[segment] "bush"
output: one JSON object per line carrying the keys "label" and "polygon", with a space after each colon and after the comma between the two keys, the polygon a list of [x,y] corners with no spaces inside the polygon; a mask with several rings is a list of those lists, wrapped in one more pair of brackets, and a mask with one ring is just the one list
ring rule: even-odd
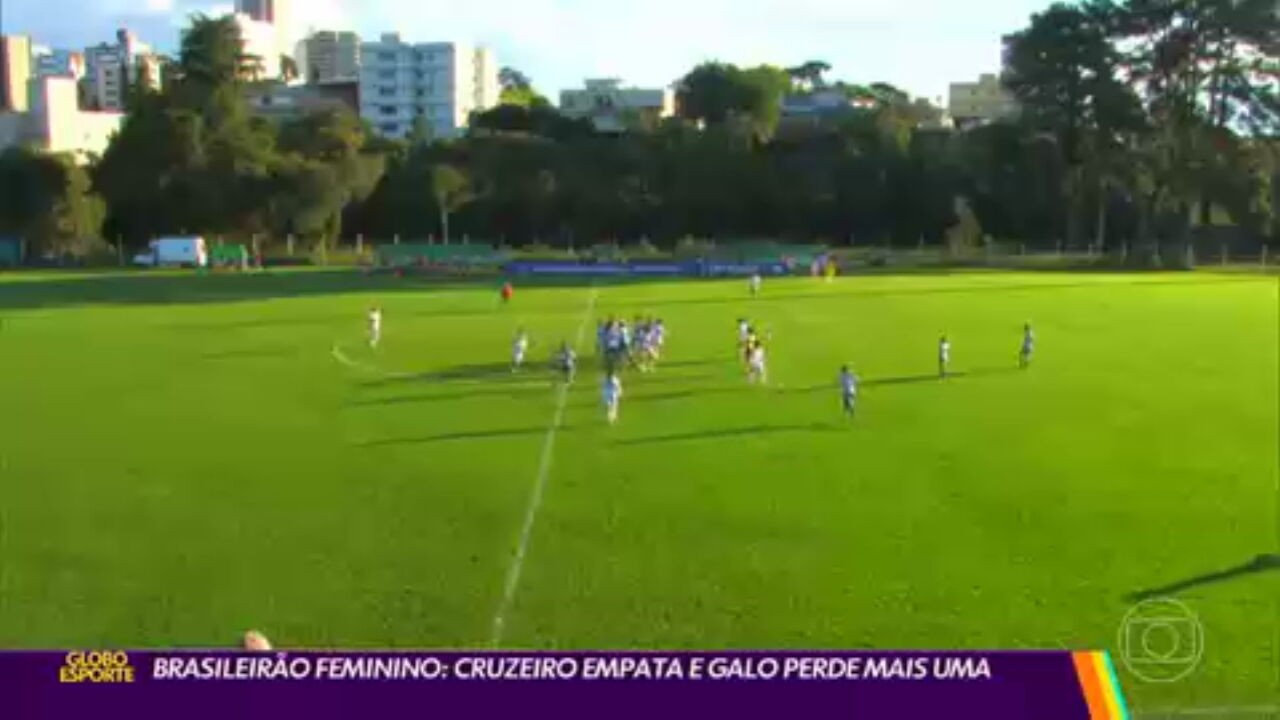
{"label": "bush", "polygon": [[642,239],[630,247],[626,254],[635,257],[655,257],[663,254],[661,250],[646,238]]}
{"label": "bush", "polygon": [[676,258],[681,259],[697,259],[711,256],[714,252],[715,246],[713,242],[706,240],[697,239],[687,236],[677,242],[673,253]]}

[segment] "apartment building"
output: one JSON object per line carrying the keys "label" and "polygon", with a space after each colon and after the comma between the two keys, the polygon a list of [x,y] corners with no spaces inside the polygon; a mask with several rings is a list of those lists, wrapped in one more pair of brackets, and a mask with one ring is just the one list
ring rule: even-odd
{"label": "apartment building", "polygon": [[159,57],[153,53],[149,45],[142,43],[132,32],[121,28],[114,43],[103,43],[86,49],[84,53],[85,83],[84,99],[89,109],[103,111],[123,111],[127,105],[129,86],[138,83],[144,83],[152,89],[160,89],[162,80],[162,69]]}
{"label": "apartment building", "polygon": [[560,99],[560,110],[565,116],[590,120],[599,132],[621,132],[634,122],[653,122],[675,114],[675,92],[669,88],[647,89],[622,86],[621,80],[612,78],[585,80],[583,88],[562,91]]}
{"label": "apartment building", "polygon": [[307,84],[324,84],[340,82],[358,81],[360,73],[361,44],[359,36],[352,32],[323,31],[314,33],[300,43],[295,55],[301,72]]}
{"label": "apartment building", "polygon": [[31,45],[30,38],[18,35],[0,36],[0,111],[15,112],[25,112],[28,108],[28,82],[32,76],[31,59]]}
{"label": "apartment building", "polygon": [[435,137],[457,137],[467,128],[471,113],[497,106],[499,98],[498,67],[493,53],[485,48],[450,42],[413,43],[403,41],[397,33],[383,34],[378,41],[361,43],[360,50],[359,96],[361,116],[370,122],[378,133],[388,137],[403,138],[408,134],[418,118],[424,119]]}
{"label": "apartment building", "polygon": [[1013,116],[1019,112],[1018,102],[1002,85],[998,76],[994,74],[982,74],[977,82],[966,82],[952,83],[950,87],[948,112],[958,128],[987,123]]}
{"label": "apartment building", "polygon": [[24,112],[0,112],[0,148],[16,145],[32,146],[47,152],[70,154],[81,162],[105,152],[112,137],[119,129],[125,117],[120,112],[88,112],[81,109],[77,81],[70,76],[31,78],[29,90],[30,107]]}

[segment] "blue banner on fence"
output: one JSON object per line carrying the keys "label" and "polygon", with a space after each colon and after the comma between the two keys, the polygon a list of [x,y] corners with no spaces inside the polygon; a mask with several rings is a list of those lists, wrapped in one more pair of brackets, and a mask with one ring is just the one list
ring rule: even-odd
{"label": "blue banner on fence", "polygon": [[768,276],[779,276],[789,274],[789,267],[782,262],[772,263],[735,263],[709,262],[704,264],[704,274],[712,277],[735,276],[748,276],[756,274]]}
{"label": "blue banner on fence", "polygon": [[293,652],[72,651],[68,652],[0,653],[0,716],[13,719],[101,717],[156,718],[484,717],[552,714],[561,718],[805,717],[932,718],[971,717],[1052,720],[1119,720],[1125,716],[1124,703],[1107,653],[1033,652],[754,652],[717,653]]}
{"label": "blue banner on fence", "polygon": [[507,264],[504,269],[507,273],[519,275],[596,276],[610,276],[619,277],[670,276],[704,277],[749,276],[755,274],[777,276],[789,274],[789,267],[783,263],[733,263],[698,261],[679,263],[647,262],[613,263],[580,263],[557,261],[520,261]]}

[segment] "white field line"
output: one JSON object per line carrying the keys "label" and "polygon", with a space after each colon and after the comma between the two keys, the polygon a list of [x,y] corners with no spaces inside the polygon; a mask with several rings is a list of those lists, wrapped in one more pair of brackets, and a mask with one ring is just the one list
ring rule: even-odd
{"label": "white field line", "polygon": [[396,379],[409,379],[417,376],[413,373],[403,373],[386,371],[380,368],[349,358],[335,342],[332,348],[331,355],[340,363],[350,368],[376,374],[387,378]]}
{"label": "white field line", "polygon": [[[490,646],[498,647],[502,641],[507,616],[515,597],[520,581],[523,565],[527,555],[536,519],[541,506],[551,466],[556,436],[562,424],[570,385],[566,382],[560,386],[552,420],[545,436],[534,484],[526,510],[516,549],[506,575],[502,596],[492,621]],[[574,340],[575,352],[581,345],[598,297],[598,290],[592,288]]]}

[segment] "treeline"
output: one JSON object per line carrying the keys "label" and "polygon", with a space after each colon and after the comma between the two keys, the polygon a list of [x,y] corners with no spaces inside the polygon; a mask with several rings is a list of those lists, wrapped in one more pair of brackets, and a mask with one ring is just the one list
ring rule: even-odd
{"label": "treeline", "polygon": [[[681,237],[746,237],[886,244],[978,242],[983,236],[1028,243],[1096,244],[1182,242],[1204,225],[1230,224],[1260,241],[1280,240],[1280,22],[1272,0],[1129,0],[1053,5],[1006,39],[1006,84],[1023,108],[1018,118],[957,132],[936,127],[939,110],[881,82],[862,86],[826,80],[828,66],[818,60],[790,69],[706,63],[678,81],[678,117],[660,121],[636,116],[624,134],[598,134],[588,123],[562,117],[516,71],[503,71],[504,105],[475,117],[466,138],[436,142],[422,125],[404,142],[378,139],[358,117],[327,112],[276,126],[249,113],[241,86],[252,61],[240,54],[236,25],[226,19],[194,18],[163,93],[140,91],[131,99],[127,121],[103,157],[85,168],[20,150],[0,155],[0,233],[21,234],[42,250],[67,250],[99,236],[135,245],[165,233],[304,238],[329,244],[354,237],[471,238],[515,244],[584,245],[612,239],[668,244]],[[867,109],[799,127],[780,124],[780,101],[787,93],[819,89],[848,94]]]}

